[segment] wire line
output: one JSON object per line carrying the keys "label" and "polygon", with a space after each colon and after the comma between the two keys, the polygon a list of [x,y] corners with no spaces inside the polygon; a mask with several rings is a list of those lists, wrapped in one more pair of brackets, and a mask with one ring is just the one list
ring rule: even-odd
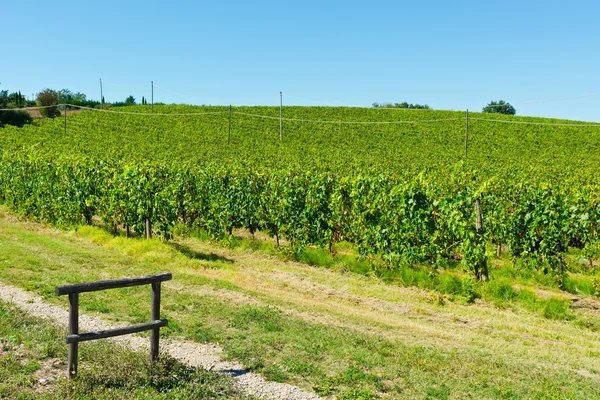
{"label": "wire line", "polygon": [[69,106],[85,110],[101,112],[117,114],[131,115],[146,116],[183,116],[206,115],[223,114],[228,111],[203,112],[199,113],[144,113],[130,112],[109,110],[99,109],[87,107],[71,105],[67,104]]}
{"label": "wire line", "polygon": [[484,121],[498,123],[516,124],[527,125],[557,126],[578,127],[600,127],[600,123],[596,124],[579,124],[557,123],[530,122],[524,121],[517,121],[499,120],[479,118],[473,118],[469,117],[469,121]]}

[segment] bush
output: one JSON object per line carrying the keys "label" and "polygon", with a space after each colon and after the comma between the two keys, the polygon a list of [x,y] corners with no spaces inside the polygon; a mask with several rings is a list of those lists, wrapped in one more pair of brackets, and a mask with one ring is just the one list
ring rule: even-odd
{"label": "bush", "polygon": [[481,110],[486,113],[496,113],[508,115],[516,115],[516,109],[510,104],[501,100],[497,102],[492,101]]}
{"label": "bush", "polygon": [[6,125],[12,125],[16,126],[21,127],[28,123],[32,122],[32,119],[29,113],[24,111],[16,110],[11,110],[9,111],[0,111],[0,127]]}
{"label": "bush", "polygon": [[[41,108],[40,111],[41,115],[49,118],[53,118],[61,114],[58,109],[59,99],[58,92],[50,89],[45,89],[38,93],[36,97],[37,105],[40,107],[48,107],[46,108]],[[50,107],[55,106],[57,107]]]}

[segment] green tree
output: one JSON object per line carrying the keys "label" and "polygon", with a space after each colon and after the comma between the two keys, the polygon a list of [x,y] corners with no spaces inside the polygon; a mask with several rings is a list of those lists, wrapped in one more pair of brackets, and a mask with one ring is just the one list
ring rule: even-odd
{"label": "green tree", "polygon": [[[0,111],[0,127],[1,127],[7,124],[21,127],[25,124],[31,122],[31,117],[29,113],[18,110],[7,110],[5,111]],[[0,91],[0,109],[15,108],[20,98],[13,96],[16,101],[11,103],[10,100],[12,95],[16,94],[14,93],[10,95],[9,94],[8,90]]]}
{"label": "green tree", "polygon": [[516,115],[516,110],[511,104],[501,100],[497,102],[492,101],[481,110],[486,113],[496,113],[510,115]]}
{"label": "green tree", "polygon": [[44,116],[49,118],[53,118],[61,114],[58,109],[59,99],[59,94],[57,91],[46,88],[37,94],[36,99],[37,105],[41,107],[46,107],[40,109],[40,113]]}
{"label": "green tree", "polygon": [[126,98],[125,103],[127,105],[134,105],[136,104],[136,100],[131,94],[130,96]]}
{"label": "green tree", "polygon": [[0,108],[7,108],[9,100],[9,94],[8,90],[2,90],[4,91],[0,91]]}

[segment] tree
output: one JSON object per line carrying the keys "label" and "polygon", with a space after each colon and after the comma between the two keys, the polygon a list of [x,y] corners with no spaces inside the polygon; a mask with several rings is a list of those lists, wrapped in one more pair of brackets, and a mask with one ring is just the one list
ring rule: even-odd
{"label": "tree", "polygon": [[40,113],[44,116],[49,118],[53,118],[60,115],[58,108],[59,100],[59,95],[57,91],[53,90],[47,88],[38,93],[36,97],[37,105],[41,107],[47,107],[40,109]]}
{"label": "tree", "polygon": [[4,91],[0,91],[0,108],[7,108],[9,100],[9,94],[8,90],[2,90]]}
{"label": "tree", "polygon": [[496,113],[510,115],[516,115],[516,110],[511,104],[501,100],[497,102],[492,101],[481,110],[486,113]]}
{"label": "tree", "polygon": [[135,105],[136,103],[136,102],[135,98],[131,95],[130,96],[126,98],[125,103],[127,105]]}
{"label": "tree", "polygon": [[[18,126],[21,127],[26,123],[30,123],[32,119],[29,113],[18,110],[8,110],[4,111],[0,111],[0,127],[4,126],[5,124]],[[0,91],[0,109],[5,109],[10,108],[17,107],[20,100],[20,96],[12,96],[16,102],[10,103],[10,99],[12,95],[15,95],[15,93],[9,96],[8,90]]]}

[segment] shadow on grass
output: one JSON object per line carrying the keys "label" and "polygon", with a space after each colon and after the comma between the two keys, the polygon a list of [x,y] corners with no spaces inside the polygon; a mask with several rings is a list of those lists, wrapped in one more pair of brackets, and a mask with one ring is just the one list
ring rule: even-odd
{"label": "shadow on grass", "polygon": [[192,249],[187,246],[181,244],[170,242],[170,246],[181,253],[187,257],[191,259],[195,259],[214,262],[218,262],[217,261],[225,263],[233,264],[234,260],[212,253],[209,254],[200,252]]}

